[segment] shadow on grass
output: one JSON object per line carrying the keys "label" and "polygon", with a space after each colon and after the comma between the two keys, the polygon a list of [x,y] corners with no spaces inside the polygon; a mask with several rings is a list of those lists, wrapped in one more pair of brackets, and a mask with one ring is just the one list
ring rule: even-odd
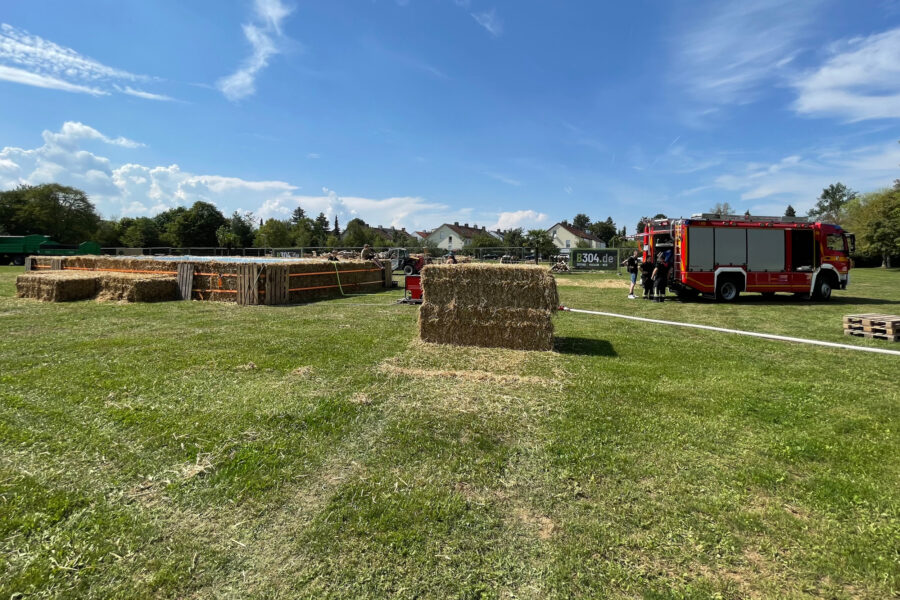
{"label": "shadow on grass", "polygon": [[617,357],[618,355],[609,342],[605,340],[577,337],[556,337],[554,343],[554,349],[561,354],[565,354],[591,356],[600,356]]}
{"label": "shadow on grass", "polygon": [[[865,305],[900,305],[900,300],[892,300],[872,298],[846,296],[835,293],[830,300],[822,302],[791,294],[780,294],[770,297],[748,292],[739,297],[733,304],[760,305],[795,305],[800,303],[815,304],[825,306],[832,304]],[[692,299],[677,299],[677,301],[687,304],[693,303],[702,304],[719,304],[715,299],[702,297]],[[672,300],[677,298],[669,298]]]}

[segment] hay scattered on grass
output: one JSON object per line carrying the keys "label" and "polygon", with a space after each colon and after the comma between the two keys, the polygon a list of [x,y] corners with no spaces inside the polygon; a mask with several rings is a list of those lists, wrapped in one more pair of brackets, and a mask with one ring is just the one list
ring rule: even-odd
{"label": "hay scattered on grass", "polygon": [[551,385],[555,383],[552,379],[536,376],[524,376],[508,374],[498,374],[486,371],[474,370],[455,370],[425,369],[402,367],[383,363],[380,368],[389,374],[417,378],[435,378],[456,379],[475,382],[487,382],[508,384]]}
{"label": "hay scattered on grass", "polygon": [[553,350],[553,329],[551,317],[558,306],[558,296],[554,277],[543,268],[534,266],[490,265],[473,264],[469,265],[439,265],[426,267],[422,273],[423,296],[424,300],[419,312],[419,332],[421,340],[432,343],[546,351]]}
{"label": "hay scattered on grass", "polygon": [[291,372],[291,375],[304,378],[309,376],[312,371],[312,367],[307,365],[308,366],[302,366],[295,369]]}
{"label": "hay scattered on grass", "polygon": [[235,370],[240,371],[248,371],[257,369],[257,365],[253,362],[252,361],[245,364],[239,365],[235,368]]}

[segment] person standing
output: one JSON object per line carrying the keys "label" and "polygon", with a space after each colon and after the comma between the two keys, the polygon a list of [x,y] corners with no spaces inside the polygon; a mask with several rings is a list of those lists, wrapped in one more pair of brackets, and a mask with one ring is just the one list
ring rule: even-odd
{"label": "person standing", "polygon": [[638,251],[634,249],[632,255],[623,260],[621,264],[626,266],[626,270],[629,274],[630,280],[630,287],[628,297],[630,299],[635,299],[634,290],[636,284],[638,268]]}
{"label": "person standing", "polygon": [[665,300],[668,272],[668,264],[665,259],[665,255],[662,251],[657,254],[657,259],[655,267],[652,274],[656,296],[655,297],[655,302],[664,302]]}
{"label": "person standing", "polygon": [[653,289],[653,279],[652,274],[656,265],[650,256],[647,260],[642,261],[640,265],[641,277],[641,284],[643,291],[642,299],[649,300],[654,298]]}

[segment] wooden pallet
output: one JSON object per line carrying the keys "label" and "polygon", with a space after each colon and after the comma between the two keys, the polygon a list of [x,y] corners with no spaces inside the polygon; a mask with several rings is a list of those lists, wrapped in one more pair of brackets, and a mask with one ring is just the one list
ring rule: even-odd
{"label": "wooden pallet", "polygon": [[894,315],[874,314],[847,315],[843,317],[843,322],[845,326],[849,324],[855,325],[872,326],[886,328],[900,329],[900,316]]}
{"label": "wooden pallet", "polygon": [[849,324],[845,323],[844,326],[844,330],[858,331],[891,335],[900,335],[900,327],[887,327],[864,325]]}
{"label": "wooden pallet", "polygon": [[900,342],[900,334],[895,334],[891,335],[857,330],[845,329],[843,334],[859,337],[867,337],[867,338],[884,340],[896,342]]}

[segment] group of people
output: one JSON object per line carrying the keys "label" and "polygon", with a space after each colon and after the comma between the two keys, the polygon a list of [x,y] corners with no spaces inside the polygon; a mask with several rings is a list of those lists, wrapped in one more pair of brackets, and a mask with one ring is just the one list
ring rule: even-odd
{"label": "group of people", "polygon": [[634,292],[637,281],[638,271],[641,277],[641,285],[643,289],[643,299],[659,302],[665,302],[669,270],[671,265],[671,250],[658,252],[655,261],[651,260],[641,261],[638,250],[634,250],[631,256],[626,258],[622,263],[631,277],[628,299],[636,299]]}

